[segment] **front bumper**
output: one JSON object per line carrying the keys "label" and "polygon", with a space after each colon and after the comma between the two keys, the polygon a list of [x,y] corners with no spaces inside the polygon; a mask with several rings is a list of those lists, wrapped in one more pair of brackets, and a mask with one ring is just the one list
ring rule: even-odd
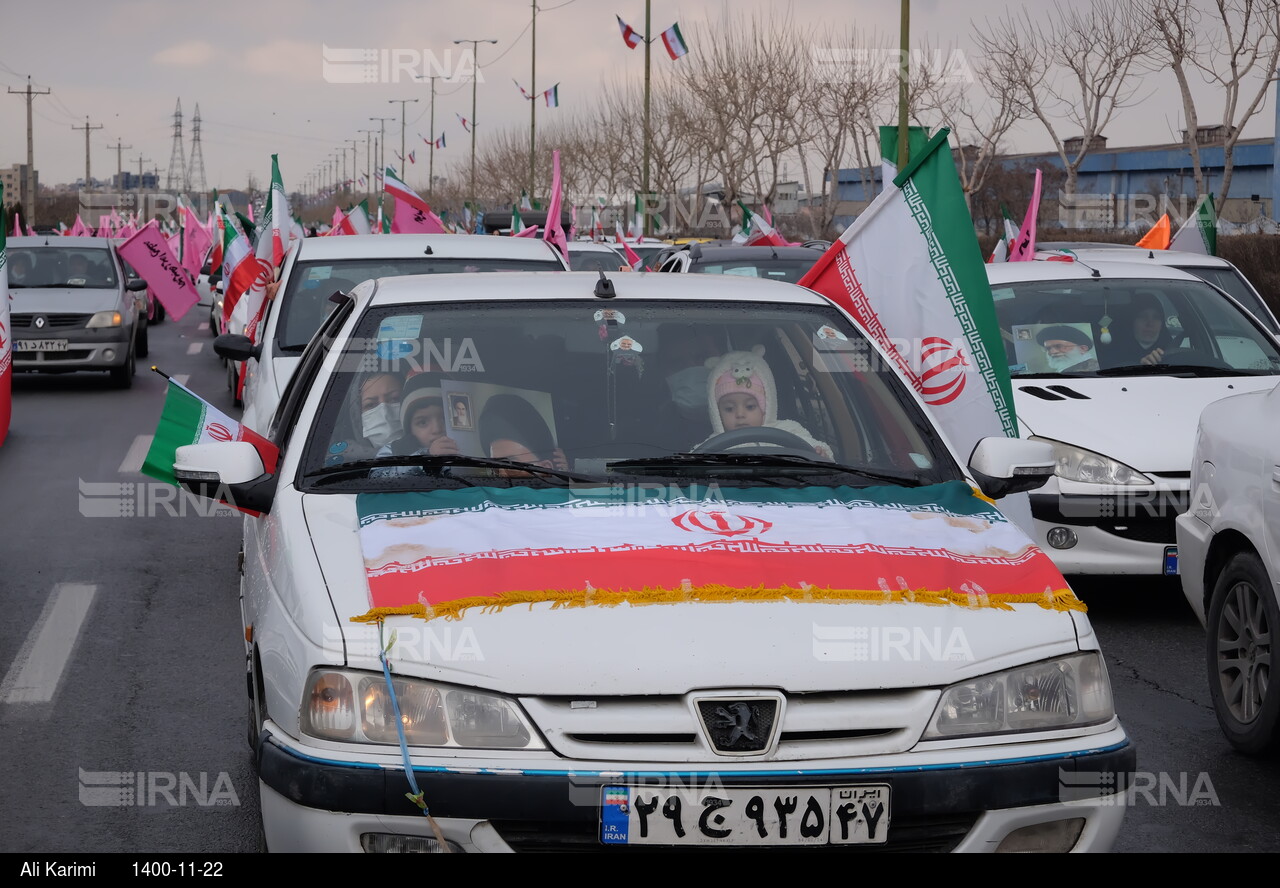
{"label": "front bumper", "polygon": [[133,333],[132,327],[118,327],[92,331],[81,330],[72,332],[57,331],[38,335],[31,329],[14,329],[15,340],[51,339],[68,341],[66,351],[13,351],[13,368],[20,372],[56,372],[86,370],[107,370],[122,366],[126,363]]}
{"label": "front bumper", "polygon": [[[1074,741],[1074,750],[1058,744],[1026,743],[981,748],[982,760],[974,760],[974,748],[947,750],[930,764],[915,763],[892,766],[752,769],[728,762],[721,771],[667,772],[508,768],[468,768],[415,764],[415,779],[443,836],[464,851],[616,851],[599,840],[601,786],[679,782],[683,785],[802,787],[884,783],[891,785],[893,812],[886,845],[856,847],[861,850],[994,851],[1011,831],[1035,824],[1082,818],[1084,825],[1072,851],[1106,851],[1112,846],[1124,815],[1123,797],[1111,794],[1136,767],[1136,751],[1118,725],[1107,732]],[[259,747],[262,813],[267,845],[272,851],[362,851],[361,834],[372,833],[432,837],[429,821],[405,796],[410,789],[401,766],[337,760],[268,730]],[[662,850],[662,846],[625,846],[630,850]],[[816,846],[830,850],[846,846]]]}
{"label": "front bumper", "polygon": [[[1034,539],[1064,574],[1084,574],[1165,576],[1165,550],[1176,546],[1175,519],[1188,508],[1189,488],[1186,479],[1178,479],[1155,488],[1099,494],[1052,492],[1033,493],[1030,498],[1034,525]],[[1062,528],[1074,535],[1076,542],[1069,548],[1057,548],[1049,542],[1054,528]]]}

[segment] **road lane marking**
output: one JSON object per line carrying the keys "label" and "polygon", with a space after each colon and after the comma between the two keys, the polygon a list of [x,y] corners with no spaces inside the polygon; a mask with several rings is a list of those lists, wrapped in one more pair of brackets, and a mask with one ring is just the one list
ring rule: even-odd
{"label": "road lane marking", "polygon": [[0,685],[0,704],[51,702],[75,647],[76,642],[97,591],[97,585],[75,583],[58,583]]}
{"label": "road lane marking", "polygon": [[194,355],[199,353],[203,350],[204,342],[192,342],[187,349],[187,355]]}
{"label": "road lane marking", "polygon": [[175,374],[171,378],[180,385],[186,386],[190,378],[190,374]]}
{"label": "road lane marking", "polygon": [[198,325],[197,330],[203,332],[207,332],[209,329],[209,325],[208,321],[204,321]]}
{"label": "road lane marking", "polygon": [[154,435],[140,435],[136,436],[118,470],[119,473],[126,474],[131,473],[135,474],[140,473],[147,453],[153,440]]}

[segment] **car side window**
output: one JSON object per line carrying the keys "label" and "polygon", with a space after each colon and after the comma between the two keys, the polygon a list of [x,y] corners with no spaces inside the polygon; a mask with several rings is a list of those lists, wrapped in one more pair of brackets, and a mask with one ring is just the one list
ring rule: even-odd
{"label": "car side window", "polygon": [[298,412],[318,369],[332,344],[337,331],[353,311],[354,301],[347,297],[329,315],[320,329],[305,348],[299,366],[287,383],[279,404],[269,426],[268,435],[283,452],[288,436],[296,422]]}

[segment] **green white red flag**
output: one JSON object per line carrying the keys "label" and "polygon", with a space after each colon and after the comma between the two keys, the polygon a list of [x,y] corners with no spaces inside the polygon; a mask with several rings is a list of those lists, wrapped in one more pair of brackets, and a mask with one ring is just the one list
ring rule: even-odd
{"label": "green white red flag", "polygon": [[720,488],[712,501],[661,492],[644,498],[643,510],[603,493],[517,487],[358,494],[356,504],[360,541],[369,589],[369,619],[392,614],[417,614],[427,618],[455,616],[470,607],[488,608],[546,602],[566,606],[784,600],[887,603],[907,602],[1007,609],[1022,602],[1060,610],[1084,610],[1051,560],[1014,525],[963,481],[915,488],[887,487]]}
{"label": "green white red flag", "polygon": [[630,49],[634,49],[642,43],[644,38],[629,25],[624,22],[619,16],[616,16],[623,40]]}
{"label": "green white red flag", "polygon": [[171,484],[178,484],[173,468],[178,447],[187,445],[233,441],[245,441],[252,444],[258,452],[267,473],[273,473],[277,466],[279,450],[271,441],[227,415],[175,380],[168,378],[168,386],[163,409],[151,444],[141,470],[143,474]]}
{"label": "green white red flag", "polygon": [[384,173],[384,191],[392,196],[395,203],[391,229],[391,233],[446,233],[443,221],[433,212],[427,202],[405,183],[397,177],[391,168],[387,167]]}
{"label": "green white red flag", "polygon": [[1179,228],[1170,243],[1168,249],[1216,256],[1217,224],[1213,195],[1209,194],[1200,197],[1195,209]]}
{"label": "green white red flag", "polygon": [[687,54],[688,49],[680,30],[677,22],[661,34],[663,44],[667,51],[671,59],[675,60]]}
{"label": "green white red flag", "polygon": [[[926,403],[958,453],[970,453],[979,439],[989,436],[1018,436],[1008,369],[990,286],[944,128],[924,145],[924,130],[912,128],[916,137],[907,169],[886,180],[884,190],[798,283],[830,298],[860,323]],[[886,162],[897,154],[897,129],[881,127],[881,143]]]}

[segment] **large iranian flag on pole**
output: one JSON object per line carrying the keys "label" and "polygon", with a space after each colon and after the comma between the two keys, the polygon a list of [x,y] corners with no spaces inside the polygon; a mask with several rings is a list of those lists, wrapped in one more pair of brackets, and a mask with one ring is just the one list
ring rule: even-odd
{"label": "large iranian flag on pole", "polygon": [[[959,453],[968,455],[981,437],[993,436],[1018,437],[1011,386],[992,295],[971,219],[943,128],[926,144],[913,146],[909,166],[887,182],[884,190],[798,283],[822,293],[851,314],[878,343],[924,401]],[[882,151],[886,161],[897,154],[897,128],[881,127]],[[923,143],[923,131],[916,129],[917,141]]]}
{"label": "large iranian flag on pole", "polygon": [[1216,235],[1217,223],[1213,195],[1208,193],[1200,198],[1195,209],[1179,228],[1170,243],[1168,249],[1216,256]]}
{"label": "large iranian flag on pole", "polygon": [[151,445],[141,468],[142,473],[167,483],[178,484],[173,468],[177,448],[187,445],[232,441],[244,441],[252,444],[258,452],[267,473],[275,472],[279,454],[278,448],[266,438],[223,413],[196,394],[170,377],[164,405]]}
{"label": "large iranian flag on pole", "polygon": [[1018,602],[1059,609],[1083,609],[1050,558],[963,481],[917,488],[718,488],[701,499],[662,489],[640,502],[623,501],[607,492],[519,487],[357,494],[359,537],[371,597],[365,619],[400,612],[428,617],[455,616],[467,608],[550,602],[558,606],[669,604],[700,601],[783,600],[884,603],[902,601],[1005,609]]}
{"label": "large iranian flag on pole", "polygon": [[[0,224],[0,446],[5,442],[11,421],[12,393],[12,330],[9,300],[7,249],[7,237],[3,224]],[[0,183],[0,206],[3,206],[4,191]]]}

